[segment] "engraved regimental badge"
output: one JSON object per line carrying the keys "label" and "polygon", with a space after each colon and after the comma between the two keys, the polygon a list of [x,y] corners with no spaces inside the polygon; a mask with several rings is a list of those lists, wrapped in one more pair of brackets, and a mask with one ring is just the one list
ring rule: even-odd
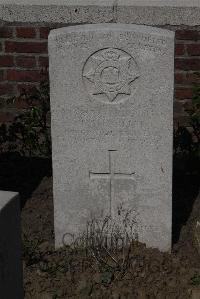
{"label": "engraved regimental badge", "polygon": [[125,99],[124,95],[131,95],[134,88],[133,83],[139,76],[139,70],[137,64],[132,56],[126,52],[122,50],[114,48],[106,48],[98,51],[91,55],[86,62],[83,69],[83,80],[87,90],[90,95],[94,98],[101,101],[110,103],[115,102],[120,102]]}

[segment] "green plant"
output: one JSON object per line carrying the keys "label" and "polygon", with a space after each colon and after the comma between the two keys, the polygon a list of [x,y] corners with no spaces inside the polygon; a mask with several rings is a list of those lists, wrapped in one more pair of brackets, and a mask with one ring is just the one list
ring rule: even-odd
{"label": "green plant", "polygon": [[176,162],[179,161],[182,169],[186,164],[187,166],[187,170],[194,172],[199,172],[200,154],[200,85],[195,85],[193,89],[193,94],[192,101],[184,106],[185,110],[188,114],[189,118],[189,126],[179,126],[179,124],[175,130],[174,128],[174,158]]}
{"label": "green plant", "polygon": [[2,124],[0,127],[0,152],[7,150],[10,151],[17,151],[22,155],[51,157],[51,150],[50,127],[49,121],[50,111],[49,89],[48,80],[43,80],[40,84],[40,88],[34,88],[27,90],[22,90],[21,94],[17,97],[10,99],[9,102],[18,103],[22,102],[26,104],[27,108],[19,115],[15,118],[13,123],[10,125]]}
{"label": "green plant", "polygon": [[23,253],[24,259],[28,267],[29,266],[38,263],[41,259],[40,253],[39,250],[39,241],[33,241],[28,238],[26,234],[23,234]]}
{"label": "green plant", "polygon": [[[70,247],[73,252],[85,252],[86,256],[93,259],[100,275],[100,283],[106,285],[110,284],[113,280],[120,279],[127,273],[129,265],[129,259],[132,246],[132,243],[138,239],[137,232],[137,213],[131,210],[127,210],[120,205],[118,211],[116,219],[112,219],[112,216],[107,216],[99,220],[92,218],[87,224],[85,231],[81,235],[81,236],[75,239],[72,238],[72,243],[69,245],[65,245],[68,251]],[[70,234],[66,234],[67,238]]]}
{"label": "green plant", "polygon": [[199,285],[200,285],[200,275],[199,274],[195,274],[191,279],[192,284],[196,286]]}
{"label": "green plant", "polygon": [[[195,136],[197,142],[196,143],[200,144],[200,85],[195,85],[193,89],[193,92],[192,103],[190,104],[187,103],[185,106],[185,109],[190,116],[190,123],[192,127],[194,136]],[[200,152],[199,153],[200,155]]]}

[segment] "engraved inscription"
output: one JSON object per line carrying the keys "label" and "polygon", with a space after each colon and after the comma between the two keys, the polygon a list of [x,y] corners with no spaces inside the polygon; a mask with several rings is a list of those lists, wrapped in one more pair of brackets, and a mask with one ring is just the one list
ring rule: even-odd
{"label": "engraved inscription", "polygon": [[137,65],[133,57],[129,54],[119,49],[113,48],[108,48],[106,49],[100,50],[91,55],[84,65],[83,72],[83,80],[85,84],[87,90],[90,95],[96,99],[101,100],[108,103],[117,102],[123,99],[122,97],[118,99],[118,95],[131,95],[132,90],[131,85],[139,76],[139,70]]}
{"label": "engraved inscription", "polygon": [[113,159],[115,151],[117,150],[109,150],[109,172],[101,173],[99,173],[89,172],[89,175],[90,179],[97,179],[101,180],[103,179],[107,180],[109,184],[109,188],[110,206],[110,215],[114,216],[112,210],[112,204],[114,200],[114,180],[118,179],[125,180],[134,180],[135,182],[135,173],[129,173],[131,174],[125,173],[116,173],[114,170],[114,159]]}
{"label": "engraved inscription", "polygon": [[[123,47],[126,43],[128,48],[135,49],[140,48],[144,50],[152,52],[163,55],[166,54],[166,41],[164,38],[153,36],[149,36],[148,34],[133,32],[123,32],[119,33],[108,31],[110,32],[98,33],[98,40],[109,40],[113,38],[117,39],[117,44]],[[56,38],[59,48],[62,49],[64,44],[67,49],[71,47],[80,47],[84,50],[85,49],[90,49],[92,45],[95,41],[94,40],[95,36],[94,32],[83,33],[77,32],[67,33],[64,37],[60,36]]]}
{"label": "engraved inscription", "polygon": [[162,38],[160,38],[146,34],[139,33],[135,32],[122,32],[124,33],[120,33],[119,39],[121,40],[125,40],[129,42],[132,41],[138,40],[143,43],[148,44],[146,43],[150,44],[150,43],[155,45],[162,46],[160,47],[166,46],[166,40]]}

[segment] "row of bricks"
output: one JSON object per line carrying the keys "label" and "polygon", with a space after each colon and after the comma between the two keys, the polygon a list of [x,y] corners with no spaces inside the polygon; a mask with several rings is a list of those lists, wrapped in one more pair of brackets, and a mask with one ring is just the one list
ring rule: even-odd
{"label": "row of bricks", "polygon": [[[0,126],[2,123],[6,123],[13,122],[13,121],[17,115],[19,115],[22,111],[20,110],[24,107],[18,107],[18,108],[10,110],[8,109],[4,111],[1,110],[0,113]],[[178,125],[177,124],[186,126],[190,126],[190,121],[188,115],[184,114],[175,114],[174,112],[174,126]]]}
{"label": "row of bricks", "polygon": [[0,50],[3,52],[8,53],[22,53],[47,54],[48,46],[47,41],[44,42],[30,41],[25,42],[13,41],[8,40],[4,42],[1,42]]}
{"label": "row of bricks", "polygon": [[[34,38],[38,37],[43,39],[47,39],[49,32],[49,31],[54,28],[44,27],[30,26],[26,26],[22,25],[24,26],[8,26],[0,27],[0,38],[10,38],[14,37],[23,38]],[[182,29],[176,30],[176,39],[181,40],[189,40],[196,41],[200,40],[200,31],[195,29],[191,30],[193,29]],[[64,26],[66,25],[62,25],[62,27]]]}
{"label": "row of bricks", "polygon": [[[36,60],[38,57],[38,66],[41,67],[47,67],[48,65],[48,57],[42,56],[39,57],[35,56],[19,55],[21,56],[5,55],[0,55],[0,66],[1,68],[14,67],[14,66],[24,68],[33,68],[37,66],[36,64]],[[199,57],[193,58],[186,57],[180,58],[176,57],[175,60],[175,70],[178,71],[178,70],[185,71],[196,71],[200,70],[200,54]]]}
{"label": "row of bricks", "polygon": [[6,26],[4,27],[0,27],[0,38],[11,38],[15,37],[18,38],[30,38],[35,39],[33,38],[47,39],[48,37],[49,31],[50,33],[51,28],[47,27],[18,27],[10,26]]}
{"label": "row of bricks", "polygon": [[[39,82],[40,80],[40,70],[18,70],[9,69],[5,70],[0,70],[0,81],[8,80],[15,81],[34,82]],[[200,83],[200,68],[198,72],[176,72],[175,75],[175,84],[189,85],[197,83]],[[42,67],[46,67],[46,63],[48,59],[44,58],[44,62],[42,58],[40,66]]]}
{"label": "row of bricks", "polygon": [[[39,71],[43,68],[46,68],[48,63],[48,58],[42,57],[41,57],[39,65],[41,69],[30,70],[10,69],[0,69],[0,82],[9,80],[10,81],[17,81],[22,82],[20,81],[29,82],[39,82],[41,78],[40,74],[41,72]],[[196,72],[191,72],[191,68],[188,68],[189,72],[181,72],[176,69],[175,76],[175,84],[189,86],[195,83],[200,83],[200,67],[198,67]],[[24,60],[22,61],[24,66],[31,62],[32,62],[32,59]],[[34,64],[35,66],[35,62],[34,60]]]}
{"label": "row of bricks", "polygon": [[[36,54],[38,53],[42,54],[46,54],[48,46],[47,47],[47,42],[27,41],[28,42],[18,41],[12,41],[8,40],[4,42],[4,46],[3,48],[3,43],[0,44],[0,51],[2,51],[6,53],[32,53]],[[200,40],[198,43],[192,44],[184,44],[176,43],[175,51],[175,55],[180,56],[199,56],[200,54]]]}
{"label": "row of bricks", "polygon": [[20,56],[4,55],[0,55],[0,68],[15,67],[13,66],[21,68],[30,69],[37,67],[47,67],[48,65],[48,57],[38,56],[40,57],[32,56],[25,56],[27,55]]}
{"label": "row of bricks", "polygon": [[[4,69],[6,70],[1,69],[0,72],[0,81],[10,80],[13,81],[37,82],[39,82],[40,76],[40,71],[39,69],[33,70],[26,70],[8,69]],[[183,72],[185,71],[179,72],[176,68],[175,77],[175,84],[187,85],[191,85],[195,83],[200,83],[200,67],[197,72],[191,72],[189,69],[189,72]],[[39,62],[39,66],[42,68],[46,68],[48,65],[48,58],[46,57],[40,57]],[[27,67],[30,62],[32,67],[33,66],[32,62],[34,61],[34,66],[35,64],[35,60],[32,61],[32,58],[25,60],[24,59],[17,61],[20,63],[21,60],[22,64],[17,64],[21,66],[23,66],[22,65]]]}
{"label": "row of bricks", "polygon": [[12,84],[14,83],[10,83],[2,82],[4,83],[0,83],[0,96],[4,96],[9,94],[11,98],[11,95],[15,95],[20,93],[21,92],[23,88],[28,88],[28,89],[32,87],[32,83],[29,83],[28,85],[24,83],[18,83]]}
{"label": "row of bricks", "polygon": [[[17,83],[13,82],[1,82],[0,85],[0,96],[2,96],[8,94],[12,94],[16,92],[16,86],[17,88],[17,92],[20,92],[24,87],[28,88],[32,86],[32,84],[38,84],[34,82],[30,83],[24,83],[22,79],[20,84],[19,80],[20,81],[19,79]],[[193,88],[191,87],[176,87],[175,90],[175,98],[181,100],[187,99],[191,99],[193,94]],[[37,77],[37,78],[41,76],[40,75],[38,72]]]}

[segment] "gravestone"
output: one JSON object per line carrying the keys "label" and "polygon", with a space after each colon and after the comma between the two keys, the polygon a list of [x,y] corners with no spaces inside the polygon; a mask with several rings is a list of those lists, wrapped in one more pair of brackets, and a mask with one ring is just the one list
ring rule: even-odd
{"label": "gravestone", "polygon": [[4,191],[0,191],[0,298],[4,299],[11,298],[15,298],[19,299],[23,298],[23,288],[22,271],[21,240],[20,217],[20,213],[19,198],[18,193]]}
{"label": "gravestone", "polygon": [[148,246],[157,247],[163,250],[169,250],[171,246],[172,200],[172,149],[174,58],[174,33],[169,31],[145,26],[118,24],[102,24],[98,25],[84,25],[59,29],[51,31],[49,38],[50,76],[52,124],[53,169],[54,189],[55,231],[56,247],[62,246],[63,241],[70,243],[74,236],[78,236],[85,228],[87,221],[91,219],[103,219],[108,216],[117,220],[121,210],[128,211],[132,215],[138,235],[140,241],[145,242]]}

